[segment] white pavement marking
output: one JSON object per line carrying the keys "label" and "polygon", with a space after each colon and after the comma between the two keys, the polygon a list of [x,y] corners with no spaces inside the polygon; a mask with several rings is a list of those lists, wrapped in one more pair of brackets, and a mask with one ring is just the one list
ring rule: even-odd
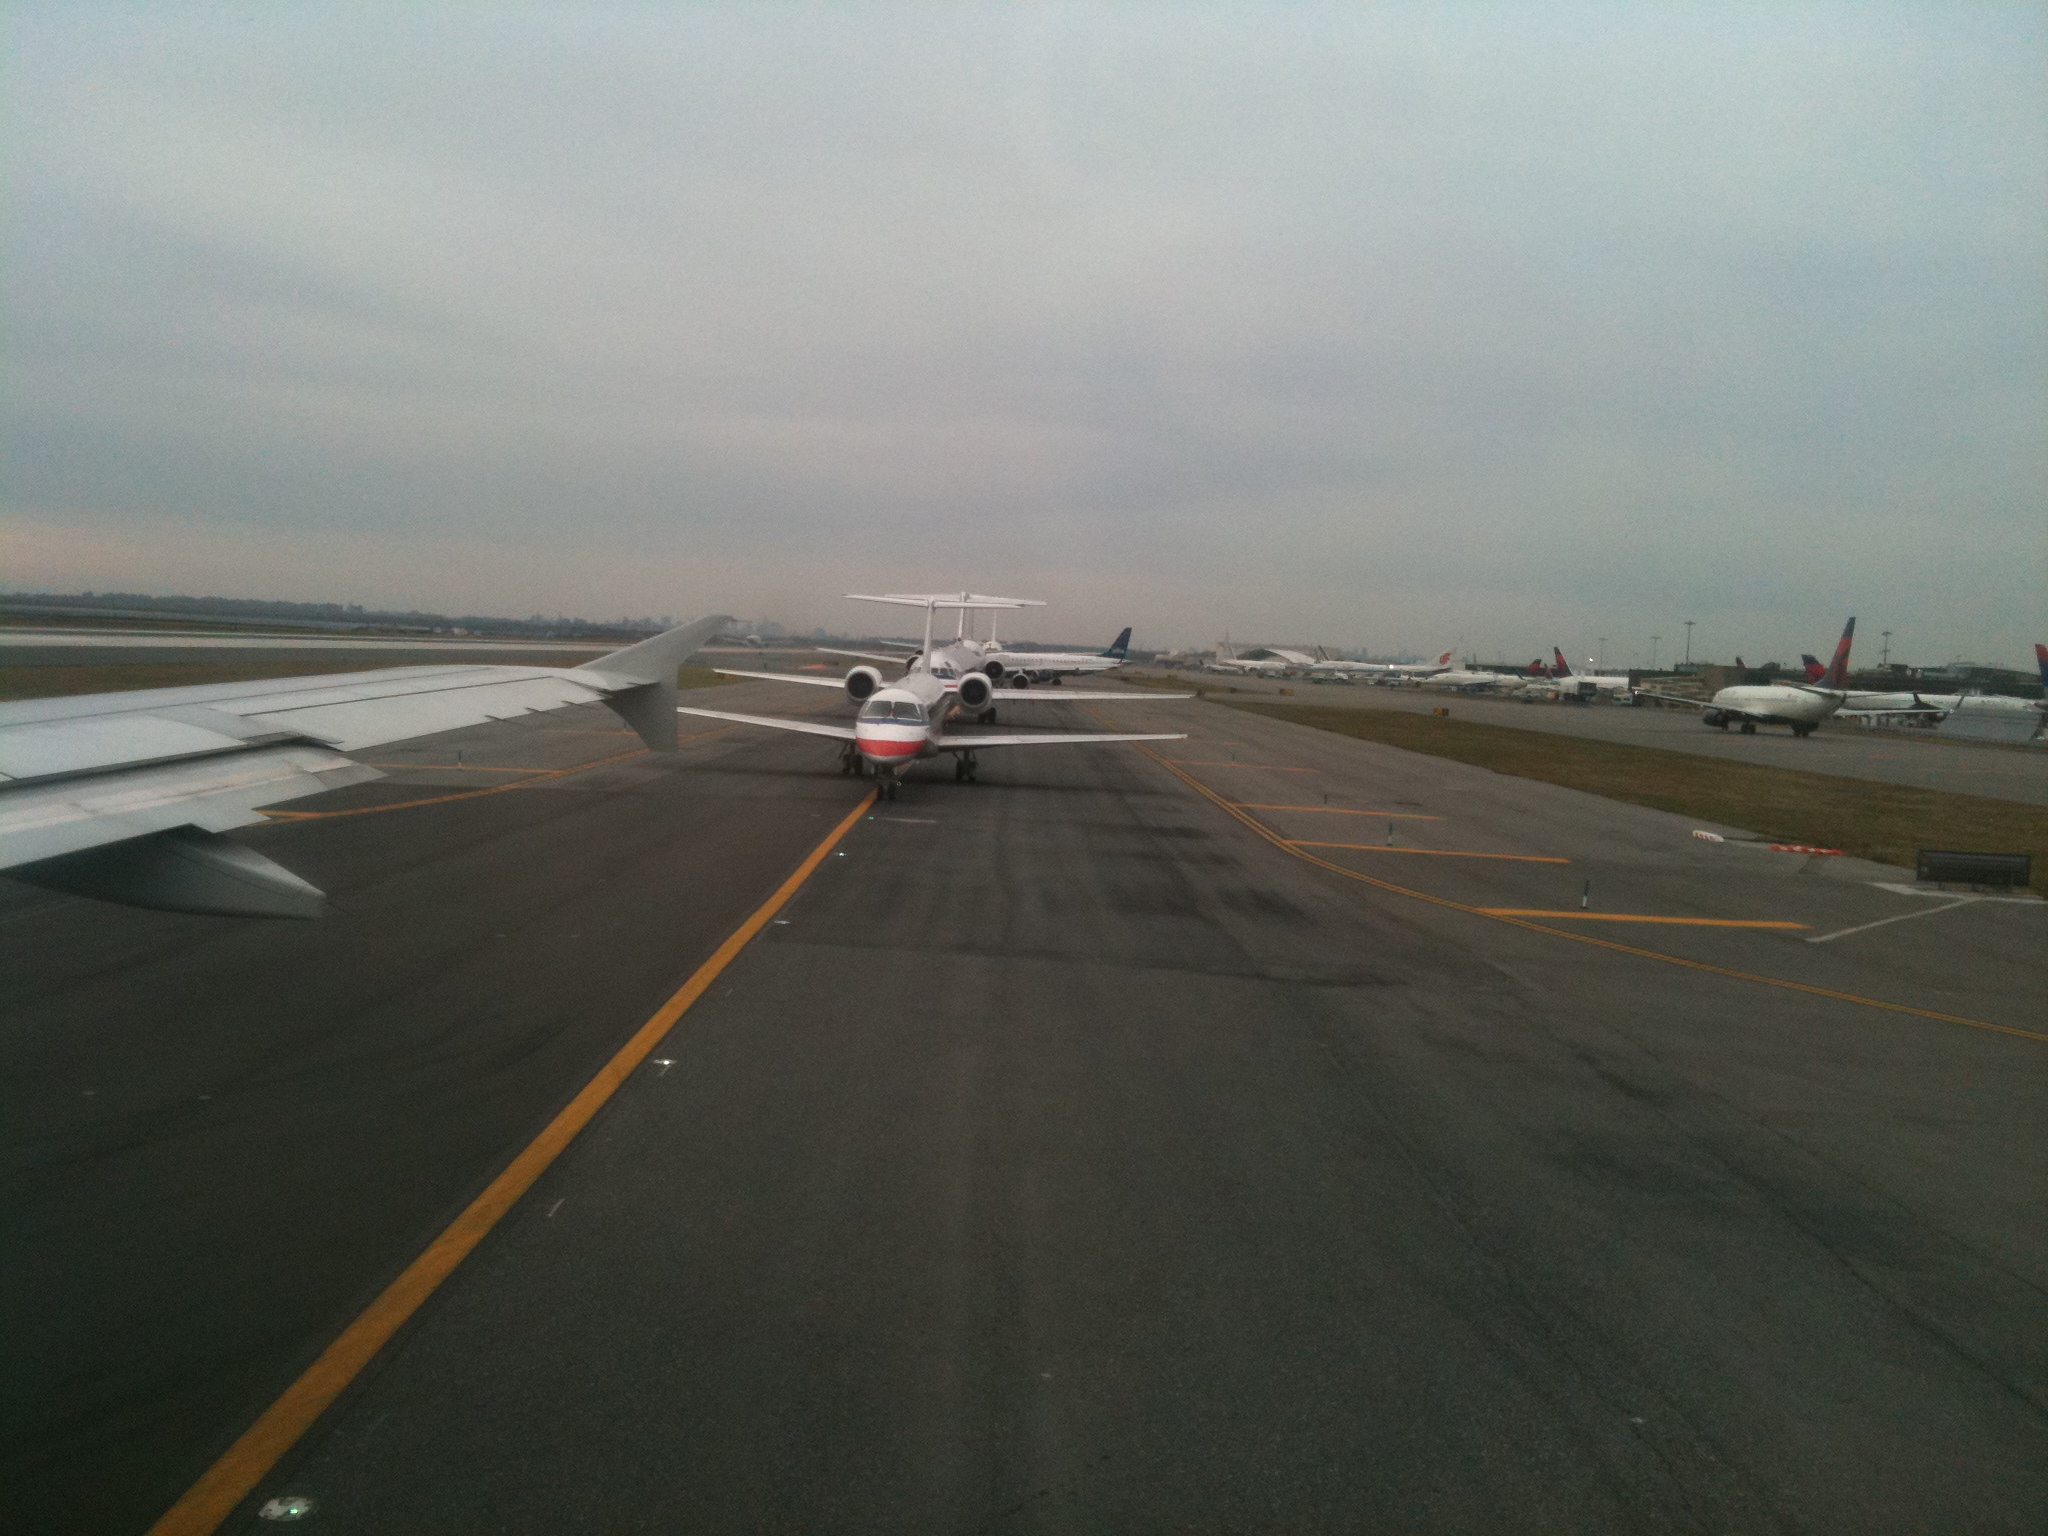
{"label": "white pavement marking", "polygon": [[1966,896],[1941,906],[1925,908],[1918,911],[1901,914],[1804,940],[1810,944],[1817,944],[1901,921],[1914,919],[1973,904],[1982,898]]}

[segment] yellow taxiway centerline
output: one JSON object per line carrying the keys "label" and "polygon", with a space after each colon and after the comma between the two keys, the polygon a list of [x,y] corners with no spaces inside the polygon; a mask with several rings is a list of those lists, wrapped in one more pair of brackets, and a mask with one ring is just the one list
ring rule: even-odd
{"label": "yellow taxiway centerline", "polygon": [[1299,773],[1318,773],[1322,771],[1313,768],[1243,763],[1228,761],[1176,760],[1161,758],[1162,762],[1179,764],[1183,766],[1202,766],[1240,768]]}
{"label": "yellow taxiway centerline", "polygon": [[1574,910],[1476,908],[1482,915],[1498,917],[1521,917],[1574,920],[1758,929],[1803,930],[1810,925],[1791,921],[1723,919],[1645,914],[1624,914]]}
{"label": "yellow taxiway centerline", "polygon": [[1373,852],[1559,864],[1571,863],[1571,859],[1555,856],[1539,856],[1401,847],[1382,844],[1363,844],[1292,839],[1282,839],[1290,846],[1296,847],[1337,849]]}
{"label": "yellow taxiway centerline", "polygon": [[501,1174],[356,1318],[150,1530],[147,1536],[210,1536],[385,1345],[529,1189],[744,948],[765,927],[877,800],[871,790],[752,915],[745,920]]}

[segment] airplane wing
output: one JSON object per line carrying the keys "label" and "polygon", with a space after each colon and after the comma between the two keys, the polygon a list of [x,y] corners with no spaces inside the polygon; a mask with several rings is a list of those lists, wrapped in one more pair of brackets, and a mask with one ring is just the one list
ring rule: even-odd
{"label": "airplane wing", "polygon": [[1186,740],[1186,734],[1116,734],[1039,732],[1014,734],[952,734],[940,736],[933,746],[942,751],[977,750],[988,747],[1047,745],[1065,745]]}
{"label": "airplane wing", "polygon": [[853,657],[860,659],[891,662],[900,665],[906,665],[919,654],[914,648],[904,653],[879,653],[827,647],[815,647],[820,653]]}
{"label": "airplane wing", "polygon": [[1708,701],[1700,698],[1680,696],[1640,688],[1632,690],[1637,696],[1657,699],[1698,708],[1707,706]]}
{"label": "airplane wing", "polygon": [[850,741],[856,737],[853,728],[822,723],[678,706],[677,713],[789,731],[823,736]]}
{"label": "airplane wing", "polygon": [[718,668],[713,668],[716,673],[741,679],[782,681],[843,690],[845,686],[844,678]]}
{"label": "airplane wing", "polygon": [[1189,691],[1184,693],[1111,691],[1086,691],[1061,688],[1056,690],[997,689],[991,696],[990,704],[1093,702],[1112,701],[1186,700],[1197,696]]}
{"label": "airplane wing", "polygon": [[606,702],[656,751],[675,750],[675,672],[683,661],[730,620],[718,614],[570,669],[482,665],[423,666],[0,704],[0,870],[35,885],[134,905],[222,915],[314,917],[323,907],[322,893],[285,869],[220,834],[262,821],[261,807],[381,776],[346,755],[363,748],[455,728],[591,702]]}

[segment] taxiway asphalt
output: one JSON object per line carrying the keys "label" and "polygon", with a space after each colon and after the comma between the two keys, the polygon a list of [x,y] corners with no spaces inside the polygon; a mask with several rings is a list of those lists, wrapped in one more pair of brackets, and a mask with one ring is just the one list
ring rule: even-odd
{"label": "taxiway asphalt", "polygon": [[[2034,1530],[2048,1498],[2046,907],[1901,894],[1902,871],[1694,840],[1681,818],[1214,707],[1135,698],[1100,711],[1119,728],[1191,730],[1163,747],[989,752],[976,786],[932,768],[863,822],[402,1334],[244,1504],[301,1494],[328,1531],[1318,1529]],[[860,797],[825,742],[736,731],[698,740],[672,767],[636,757],[505,793],[264,829],[259,844],[337,894],[338,916],[318,925],[223,924],[18,896],[0,915],[27,962],[7,979],[9,1315],[37,1319],[9,1407],[41,1530],[142,1528]],[[607,727],[593,709],[379,753],[401,777],[302,805],[326,810],[427,799],[602,755],[566,732]],[[765,683],[720,690],[714,707],[788,712],[787,693]],[[1094,711],[1032,705],[1046,725],[1099,728]]]}

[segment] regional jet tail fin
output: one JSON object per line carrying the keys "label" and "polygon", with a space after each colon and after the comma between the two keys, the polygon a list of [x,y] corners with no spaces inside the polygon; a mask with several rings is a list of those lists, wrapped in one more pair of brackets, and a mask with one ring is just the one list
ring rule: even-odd
{"label": "regional jet tail fin", "polygon": [[1830,664],[1820,681],[1820,685],[1831,690],[1840,690],[1846,687],[1849,665],[1849,660],[1856,619],[1852,615],[1847,621]]}
{"label": "regional jet tail fin", "polygon": [[[1100,653],[1103,657],[1111,657],[1120,661],[1127,658],[1133,628],[1126,626],[1107,649]],[[1320,647],[1317,652],[1320,656]]]}

